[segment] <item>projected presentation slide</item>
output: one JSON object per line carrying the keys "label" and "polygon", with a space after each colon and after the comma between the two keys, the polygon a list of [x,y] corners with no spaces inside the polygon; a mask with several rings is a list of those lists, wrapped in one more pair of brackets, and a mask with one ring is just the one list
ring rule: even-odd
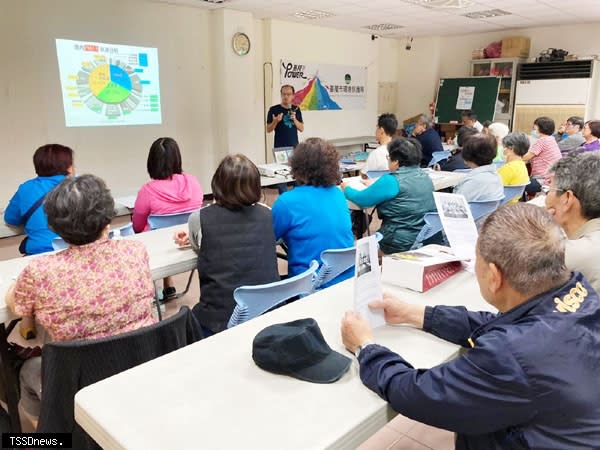
{"label": "projected presentation slide", "polygon": [[159,78],[158,53],[156,48],[150,48],[72,40],[56,39],[56,45],[65,116],[66,127],[158,124],[162,123],[161,114]]}

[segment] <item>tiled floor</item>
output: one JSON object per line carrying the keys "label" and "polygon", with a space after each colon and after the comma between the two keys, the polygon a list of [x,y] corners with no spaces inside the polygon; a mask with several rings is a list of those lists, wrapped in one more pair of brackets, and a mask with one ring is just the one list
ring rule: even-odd
{"label": "tiled floor", "polygon": [[[454,434],[447,431],[434,428],[414,421],[399,415],[357,448],[361,450],[424,450],[428,449],[441,450],[449,450],[454,449]],[[168,316],[176,313],[182,305],[186,305],[191,308],[199,299],[199,285],[197,273],[195,273],[188,293],[183,297],[166,304],[164,315]],[[21,237],[0,239],[0,260],[14,258],[19,256],[18,247]],[[31,341],[24,341],[15,330],[10,338],[21,345],[32,346],[41,344],[41,340]],[[189,274],[185,273],[174,277],[176,287],[181,290],[185,287]],[[266,190],[265,203],[272,205],[277,191]],[[22,420],[24,433],[33,431],[30,423],[26,420]],[[279,268],[281,273],[287,273],[286,263],[280,260]],[[113,222],[114,226],[122,225],[128,218],[118,218]],[[371,226],[372,231],[378,230],[379,222],[376,217]]]}

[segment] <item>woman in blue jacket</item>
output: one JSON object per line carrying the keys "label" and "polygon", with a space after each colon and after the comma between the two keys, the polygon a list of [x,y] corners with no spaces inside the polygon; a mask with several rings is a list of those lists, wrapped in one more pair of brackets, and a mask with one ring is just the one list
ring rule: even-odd
{"label": "woman in blue jacket", "polygon": [[33,157],[35,171],[38,176],[21,184],[11,199],[4,213],[4,220],[6,224],[13,226],[23,226],[26,237],[19,247],[20,253],[28,255],[36,254],[54,250],[50,242],[58,235],[49,229],[46,214],[42,205],[47,194],[57,186],[65,177],[74,173],[73,164],[73,149],[59,144],[47,144],[37,149]]}

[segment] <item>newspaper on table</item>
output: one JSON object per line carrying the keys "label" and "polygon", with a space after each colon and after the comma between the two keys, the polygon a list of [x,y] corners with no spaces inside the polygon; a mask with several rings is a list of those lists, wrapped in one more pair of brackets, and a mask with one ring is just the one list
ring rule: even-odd
{"label": "newspaper on table", "polygon": [[354,288],[354,310],[369,322],[372,328],[376,328],[385,325],[384,310],[371,310],[367,304],[375,300],[381,300],[383,295],[382,290],[381,275],[379,267],[377,238],[373,235],[357,240],[356,246]]}
{"label": "newspaper on table", "polygon": [[466,259],[474,261],[475,256],[478,233],[469,205],[464,196],[460,194],[442,193],[434,192],[434,198],[443,228],[454,255],[462,259]]}

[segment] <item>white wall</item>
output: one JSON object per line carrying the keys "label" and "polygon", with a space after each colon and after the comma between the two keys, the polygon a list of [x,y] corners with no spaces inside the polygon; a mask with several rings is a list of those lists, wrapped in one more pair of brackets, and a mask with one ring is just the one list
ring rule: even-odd
{"label": "white wall", "polygon": [[[0,207],[4,206],[19,184],[34,175],[31,158],[34,150],[45,143],[58,142],[75,148],[77,173],[92,172],[104,178],[116,194],[134,192],[148,179],[145,163],[150,143],[159,136],[173,136],[182,148],[185,169],[198,177],[205,190],[209,191],[210,179],[220,159],[228,153],[243,152],[259,163],[265,160],[264,108],[263,89],[266,89],[266,107],[279,102],[279,67],[281,59],[293,59],[305,62],[363,66],[367,68],[367,101],[365,110],[311,111],[304,112],[305,130],[301,137],[319,136],[330,139],[373,134],[377,108],[377,83],[395,80],[398,84],[398,104],[396,111],[400,121],[416,114],[426,112],[430,102],[434,100],[438,78],[468,75],[471,51],[503,36],[524,35],[532,38],[532,56],[549,47],[561,47],[578,54],[600,54],[600,27],[596,24],[538,28],[461,36],[415,38],[410,51],[406,51],[402,40],[378,39],[372,42],[370,35],[277,20],[257,20],[249,13],[226,10],[209,10],[179,5],[138,0],[106,0],[102,2],[20,0],[4,2],[0,23],[0,60],[4,63],[0,72],[0,134],[3,138],[2,154],[5,166],[0,184]],[[150,126],[65,128],[55,48],[55,38],[62,38],[155,47],[159,52],[163,124]],[[231,49],[231,38],[236,31],[247,32],[252,42],[250,54],[240,58]],[[264,62],[273,63],[273,81],[263,76]],[[266,149],[272,148],[272,133],[267,140]]]}
{"label": "white wall", "polygon": [[[106,0],[99,2],[72,0],[20,0],[3,2],[0,17],[0,87],[0,131],[4,169],[0,184],[0,207],[4,206],[21,182],[34,176],[32,153],[41,145],[55,141],[70,146],[76,151],[76,169],[78,173],[93,172],[105,179],[114,192],[136,191],[148,178],[145,167],[148,148],[158,136],[172,136],[178,140],[183,152],[184,169],[198,176],[205,186],[212,173],[212,157],[213,139],[211,111],[210,35],[209,12],[203,9],[129,0]],[[55,45],[55,38],[73,39],[153,47],[157,47],[159,56],[163,124],[148,126],[65,128]]]}
{"label": "white wall", "polygon": [[306,130],[299,136],[301,140],[311,137],[322,137],[328,139],[369,135],[373,135],[376,121],[377,99],[377,89],[382,61],[378,49],[379,41],[371,41],[370,35],[270,19],[271,61],[273,66],[273,84],[271,104],[280,103],[280,65],[282,59],[291,59],[301,62],[362,66],[367,68],[367,101],[365,110],[319,111],[302,111]]}
{"label": "white wall", "polygon": [[[7,167],[0,182],[0,209],[6,204],[20,183],[34,176],[32,154],[39,145],[56,142],[71,146],[75,151],[77,173],[92,172],[104,178],[115,194],[135,193],[148,178],[145,167],[148,149],[157,136],[172,136],[180,143],[185,170],[197,176],[206,192],[210,191],[210,181],[215,168],[224,154],[243,152],[259,163],[265,160],[265,113],[263,63],[273,62],[273,83],[266,79],[266,106],[279,102],[279,65],[282,57],[312,62],[364,66],[368,70],[367,107],[361,111],[311,111],[304,114],[306,128],[301,137],[319,136],[333,138],[372,135],[376,117],[377,81],[398,81],[398,41],[379,39],[372,42],[369,35],[288,22],[254,19],[250,13],[219,9],[213,11],[181,5],[134,0],[107,0],[100,2],[73,0],[21,0],[4,2],[0,22],[0,60],[4,62],[0,75],[0,133],[3,137],[2,156]],[[55,46],[56,38],[84,40],[158,48],[159,58],[163,125],[146,126],[65,128]],[[237,30],[248,34],[252,43],[250,54],[241,58],[231,49],[231,38]],[[266,149],[272,148],[272,135]]]}
{"label": "white wall", "polygon": [[400,81],[402,86],[399,90],[400,100],[399,111],[400,117],[407,118],[421,111],[426,113],[429,102],[435,99],[438,78],[469,76],[470,63],[472,50],[483,47],[496,40],[511,36],[526,36],[531,38],[531,47],[530,56],[534,57],[547,48],[561,48],[578,55],[600,55],[600,24],[596,23],[586,24],[531,28],[488,33],[480,33],[468,35],[421,38],[415,37],[411,52],[406,52],[402,46],[398,53],[401,62]]}

